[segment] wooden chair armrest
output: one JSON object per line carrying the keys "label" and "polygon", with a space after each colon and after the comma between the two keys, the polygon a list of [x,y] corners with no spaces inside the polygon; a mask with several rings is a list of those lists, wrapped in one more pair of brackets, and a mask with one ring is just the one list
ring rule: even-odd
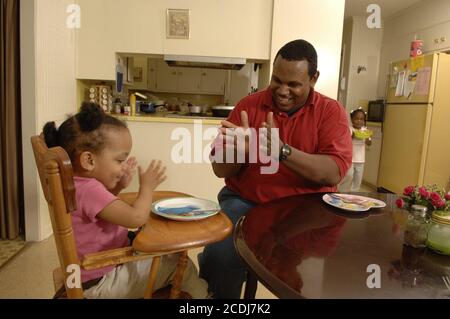
{"label": "wooden chair armrest", "polygon": [[131,246],[127,247],[110,250],[89,254],[85,255],[84,258],[81,262],[81,268],[88,270],[96,269],[108,266],[121,264],[134,261],[145,259],[152,257],[155,254],[150,254],[136,253],[134,249]]}
{"label": "wooden chair armrest", "polygon": [[[132,246],[104,251],[85,255],[81,263],[81,268],[88,270],[96,269],[108,266],[121,264],[138,260],[140,260],[168,253],[168,252],[162,252],[160,253],[156,252],[149,254],[136,252]],[[186,194],[177,192],[167,191],[159,191],[154,193],[154,200],[158,200],[164,198],[168,198],[178,196],[191,196]],[[137,196],[138,192],[130,192],[126,193],[121,193],[117,196],[122,200],[131,205],[133,204]],[[184,249],[175,249],[169,252],[173,253]]]}

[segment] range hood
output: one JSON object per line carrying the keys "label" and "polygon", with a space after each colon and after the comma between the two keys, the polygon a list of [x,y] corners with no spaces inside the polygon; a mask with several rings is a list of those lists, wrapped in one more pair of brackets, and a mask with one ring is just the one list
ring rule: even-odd
{"label": "range hood", "polygon": [[164,55],[164,59],[166,63],[170,66],[186,67],[203,68],[223,69],[234,70],[240,70],[246,63],[246,59],[244,58],[213,57],[207,56],[199,56],[177,55]]}

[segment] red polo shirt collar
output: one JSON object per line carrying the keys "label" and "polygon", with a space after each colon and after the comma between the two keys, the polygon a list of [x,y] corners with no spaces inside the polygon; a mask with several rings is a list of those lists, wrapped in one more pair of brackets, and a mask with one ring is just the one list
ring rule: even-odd
{"label": "red polo shirt collar", "polygon": [[[285,112],[280,112],[280,111],[274,103],[271,89],[268,87],[265,92],[262,105],[267,108],[271,109],[274,113],[283,116],[288,117],[288,114]],[[306,106],[314,106],[314,88],[311,87],[310,90],[308,97],[303,107],[302,107],[296,112],[291,116],[295,116],[302,113],[301,110],[305,109]]]}

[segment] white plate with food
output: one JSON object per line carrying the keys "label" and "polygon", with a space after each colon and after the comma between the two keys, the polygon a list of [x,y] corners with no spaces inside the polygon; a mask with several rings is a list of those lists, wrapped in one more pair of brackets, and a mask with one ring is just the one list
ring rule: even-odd
{"label": "white plate with food", "polygon": [[204,199],[192,197],[174,197],[176,198],[163,199],[155,202],[152,206],[152,212],[158,215],[169,219],[181,221],[187,221],[198,220],[210,217],[216,214],[220,211],[220,205],[212,201]]}
{"label": "white plate with food", "polygon": [[380,200],[368,197],[358,195],[338,193],[329,193],[324,195],[323,195],[322,199],[328,204],[335,207],[345,210],[358,212],[363,211],[367,211],[372,208],[382,208],[386,206],[386,203]]}

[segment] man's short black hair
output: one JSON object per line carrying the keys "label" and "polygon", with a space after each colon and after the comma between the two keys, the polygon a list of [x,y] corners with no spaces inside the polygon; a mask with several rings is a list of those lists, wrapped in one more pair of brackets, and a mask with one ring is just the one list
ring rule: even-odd
{"label": "man's short black hair", "polygon": [[308,75],[311,77],[315,75],[317,71],[317,53],[314,47],[308,42],[302,39],[297,39],[299,40],[294,40],[284,45],[278,52],[275,59],[280,55],[284,59],[290,61],[299,61],[306,60],[308,63]]}

